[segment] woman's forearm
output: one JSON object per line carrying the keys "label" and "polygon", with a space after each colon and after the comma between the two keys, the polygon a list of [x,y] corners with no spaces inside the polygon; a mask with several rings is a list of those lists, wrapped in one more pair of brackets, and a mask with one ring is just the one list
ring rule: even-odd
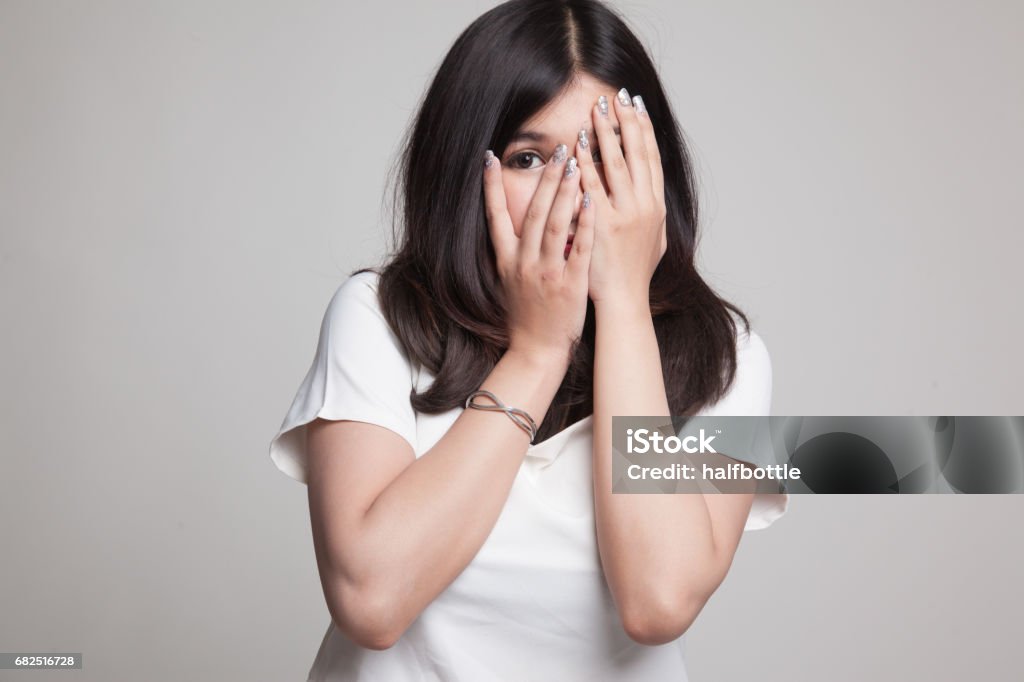
{"label": "woman's forearm", "polygon": [[[467,408],[436,444],[402,471],[379,495],[357,525],[357,539],[348,544],[349,550],[343,578],[353,591],[385,601],[396,639],[431,601],[450,584],[472,560],[492,530],[504,506],[529,444],[529,436],[504,413]],[[503,356],[480,387],[493,393],[506,405],[523,409],[539,424],[546,413],[567,369],[569,358],[509,351]]]}
{"label": "woman's forearm", "polygon": [[712,521],[703,494],[612,494],[612,416],[669,416],[669,412],[657,339],[648,305],[624,300],[604,303],[596,309],[596,348],[594,390],[594,441],[593,460],[596,530],[603,569],[624,625],[634,639],[654,644],[673,639],[683,633],[718,583],[719,569]]}

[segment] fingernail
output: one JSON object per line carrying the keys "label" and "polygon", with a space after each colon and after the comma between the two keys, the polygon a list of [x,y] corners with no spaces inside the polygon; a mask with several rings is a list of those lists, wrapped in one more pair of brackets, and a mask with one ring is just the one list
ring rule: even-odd
{"label": "fingernail", "polygon": [[637,95],[632,98],[634,106],[638,114],[646,115],[647,111],[644,103],[641,96]]}
{"label": "fingernail", "polygon": [[631,106],[631,100],[628,92],[625,88],[621,88],[617,94],[618,100],[621,105],[626,106]]}
{"label": "fingernail", "polygon": [[589,148],[589,141],[585,130],[581,129],[578,134],[579,146],[583,149]]}
{"label": "fingernail", "polygon": [[556,146],[553,158],[554,163],[560,163],[566,160],[567,154],[567,146],[564,144],[560,144]]}
{"label": "fingernail", "polygon": [[582,208],[585,209],[590,206],[591,202],[589,191],[585,191],[583,195]]}
{"label": "fingernail", "polygon": [[494,160],[495,156],[492,150],[489,149],[485,151],[484,160],[484,166],[489,168],[492,164]]}
{"label": "fingernail", "polygon": [[598,99],[599,112],[601,116],[606,117],[608,116],[608,101],[606,96],[600,95]]}
{"label": "fingernail", "polygon": [[576,174],[577,168],[577,161],[575,157],[569,159],[569,160],[565,170],[565,178],[571,177]]}

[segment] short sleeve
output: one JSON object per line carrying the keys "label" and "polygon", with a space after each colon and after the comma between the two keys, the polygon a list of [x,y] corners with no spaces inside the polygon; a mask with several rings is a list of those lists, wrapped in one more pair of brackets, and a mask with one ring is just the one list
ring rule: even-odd
{"label": "short sleeve", "polygon": [[396,338],[383,316],[377,298],[378,275],[373,272],[362,272],[351,276],[339,286],[329,303],[321,325],[318,344],[313,362],[299,388],[278,432],[270,442],[270,457],[279,470],[301,483],[307,483],[306,425],[318,417],[330,420],[350,420],[379,425],[400,435],[416,450],[416,416],[409,399],[413,384],[413,371]]}
{"label": "short sleeve", "polygon": [[[772,371],[771,360],[766,345],[758,334],[752,330],[748,332],[740,327],[737,331],[737,368],[734,380],[726,395],[716,403],[698,413],[703,416],[770,416],[772,388]],[[765,529],[786,512],[789,502],[788,492],[772,493],[759,492],[755,495],[744,531]]]}

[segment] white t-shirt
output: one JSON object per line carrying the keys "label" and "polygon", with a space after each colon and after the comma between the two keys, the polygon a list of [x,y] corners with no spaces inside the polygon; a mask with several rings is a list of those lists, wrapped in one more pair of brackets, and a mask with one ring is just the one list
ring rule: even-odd
{"label": "white t-shirt", "polygon": [[[591,458],[592,415],[528,449],[503,511],[477,555],[448,588],[432,601],[392,648],[371,651],[355,644],[330,623],[308,677],[309,681],[404,681],[579,680],[686,680],[685,636],[661,646],[636,644],[623,630],[601,570],[594,525]],[[440,439],[464,408],[458,407],[439,415],[416,414],[409,402],[410,388],[425,389],[434,377],[409,363],[382,315],[376,296],[377,274],[368,272],[354,275],[341,284],[327,307],[314,360],[269,450],[273,463],[285,474],[306,484],[305,425],[317,418],[368,422],[388,428],[407,440],[419,458]],[[768,415],[770,406],[771,366],[767,349],[757,333],[743,333],[738,344],[738,375],[727,396],[700,415]],[[788,494],[757,495],[744,530],[766,528],[787,510]]]}

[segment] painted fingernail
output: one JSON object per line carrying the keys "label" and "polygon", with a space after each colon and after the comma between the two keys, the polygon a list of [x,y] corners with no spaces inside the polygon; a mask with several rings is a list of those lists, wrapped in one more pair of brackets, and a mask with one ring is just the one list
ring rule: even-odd
{"label": "painted fingernail", "polygon": [[567,146],[564,144],[560,144],[556,146],[553,157],[553,161],[556,163],[560,163],[564,161],[567,157]]}
{"label": "painted fingernail", "polygon": [[576,174],[577,168],[577,161],[575,156],[568,161],[565,171],[565,177],[567,178],[571,177]]}
{"label": "painted fingernail", "polygon": [[589,141],[585,130],[581,129],[578,135],[579,145],[581,149],[587,149],[589,146]]}
{"label": "painted fingernail", "polygon": [[638,114],[646,115],[647,111],[645,105],[641,96],[637,95],[632,98],[634,106]]}
{"label": "painted fingernail", "polygon": [[631,106],[631,101],[630,96],[628,92],[625,88],[621,88],[617,94],[617,97],[620,104],[624,106]]}
{"label": "painted fingernail", "polygon": [[589,191],[585,191],[583,195],[582,208],[585,209],[590,206],[591,202]]}
{"label": "painted fingernail", "polygon": [[489,168],[492,164],[495,158],[495,156],[492,150],[489,149],[485,151],[484,160],[484,166]]}
{"label": "painted fingernail", "polygon": [[600,95],[598,99],[599,114],[603,117],[608,117],[608,101],[606,96]]}

